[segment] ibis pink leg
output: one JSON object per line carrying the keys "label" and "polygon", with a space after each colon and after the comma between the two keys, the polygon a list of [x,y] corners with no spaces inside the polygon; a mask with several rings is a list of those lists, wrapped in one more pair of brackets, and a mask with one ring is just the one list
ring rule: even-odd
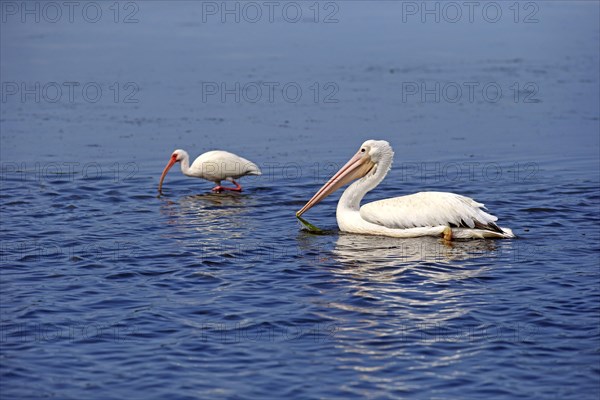
{"label": "ibis pink leg", "polygon": [[240,192],[242,191],[242,187],[234,180],[229,178],[226,179],[231,182],[237,186],[235,188],[231,188],[220,185],[220,184],[213,188],[212,191],[218,192],[225,191],[231,191]]}

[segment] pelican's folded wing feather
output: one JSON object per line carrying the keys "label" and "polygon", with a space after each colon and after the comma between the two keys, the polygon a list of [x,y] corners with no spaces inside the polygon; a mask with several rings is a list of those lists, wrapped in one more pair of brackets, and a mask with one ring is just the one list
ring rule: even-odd
{"label": "pelican's folded wing feather", "polygon": [[502,233],[501,229],[495,224],[496,217],[484,211],[484,205],[470,198],[453,193],[441,192],[421,192],[415,194],[372,202],[361,207],[360,212],[361,217],[370,222],[390,228],[403,229],[418,227],[427,227],[444,225],[454,227],[459,227],[489,230]]}

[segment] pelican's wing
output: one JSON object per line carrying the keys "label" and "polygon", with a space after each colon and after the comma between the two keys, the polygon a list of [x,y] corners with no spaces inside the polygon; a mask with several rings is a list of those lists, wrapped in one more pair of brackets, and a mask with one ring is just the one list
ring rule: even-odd
{"label": "pelican's wing", "polygon": [[484,205],[470,198],[452,193],[440,192],[421,192],[415,194],[372,202],[360,207],[360,214],[362,218],[372,223],[395,229],[405,229],[417,227],[427,227],[444,225],[454,227],[472,228],[503,232],[495,223],[498,218],[483,211]]}

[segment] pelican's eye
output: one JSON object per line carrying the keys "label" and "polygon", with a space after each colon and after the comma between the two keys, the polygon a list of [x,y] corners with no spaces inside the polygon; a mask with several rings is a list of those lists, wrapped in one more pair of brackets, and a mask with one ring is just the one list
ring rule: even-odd
{"label": "pelican's eye", "polygon": [[361,151],[363,153],[366,151],[365,148],[362,148]]}

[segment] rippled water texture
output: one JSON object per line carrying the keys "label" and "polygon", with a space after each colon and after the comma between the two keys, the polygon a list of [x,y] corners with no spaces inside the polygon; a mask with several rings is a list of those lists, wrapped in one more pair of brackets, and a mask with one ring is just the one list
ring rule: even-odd
{"label": "rippled water texture", "polygon": [[[201,2],[122,2],[117,24],[109,1],[99,3],[104,15],[98,23],[85,22],[77,11],[71,24],[64,9],[63,21],[20,22],[20,14],[3,14],[0,37],[2,82],[1,145],[0,395],[2,399],[165,398],[460,398],[597,399],[600,393],[599,174],[599,7],[597,2],[523,2],[516,23],[510,2],[500,3],[503,13],[499,23],[487,22],[478,12],[455,23],[407,14],[406,3],[353,1],[321,4],[317,23],[309,2],[298,2],[304,17],[294,24],[276,13],[273,20],[224,22]],[[517,233],[519,239],[444,243],[436,238],[403,240],[338,233],[335,219],[336,193],[304,215],[326,232],[318,235],[302,231],[293,215],[318,188],[368,138],[388,139],[396,153],[393,170],[366,201],[427,190],[451,191],[474,197]],[[176,147],[195,155],[220,147],[259,163],[264,176],[242,179],[243,193],[210,194],[211,183],[187,178],[175,169],[166,177],[164,197],[155,196],[160,173]],[[206,89],[243,87],[253,82],[278,84],[273,100],[248,92],[237,101],[234,95],[209,95]],[[41,87],[55,81],[65,92],[55,103],[31,94],[12,94],[9,82]],[[93,102],[80,91],[89,82],[102,86],[102,97]],[[303,90],[296,103],[281,95],[284,85]],[[68,98],[68,82],[77,82],[73,102]],[[137,23],[122,23],[134,10]],[[333,12],[338,22],[322,23]],[[537,22],[524,23],[534,10]],[[473,99],[467,86],[476,84]],[[456,86],[464,90],[456,101]]]}

